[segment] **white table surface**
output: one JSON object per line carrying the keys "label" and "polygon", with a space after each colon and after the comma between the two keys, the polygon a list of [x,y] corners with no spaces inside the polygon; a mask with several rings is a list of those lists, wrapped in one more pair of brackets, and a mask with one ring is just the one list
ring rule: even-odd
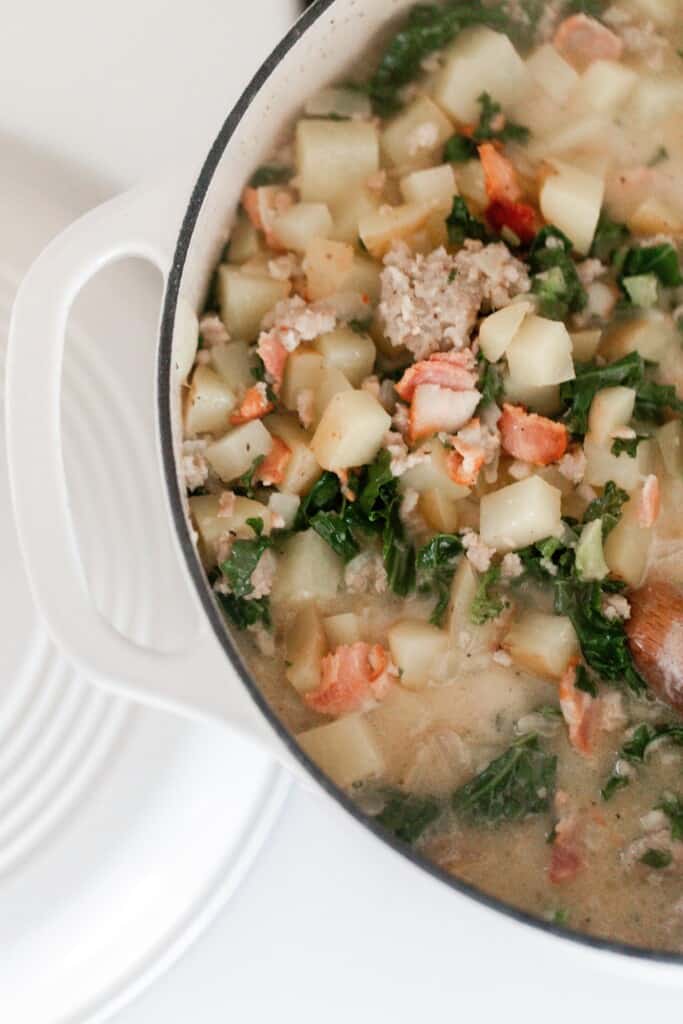
{"label": "white table surface", "polygon": [[[577,947],[548,941],[490,913],[481,913],[402,861],[318,798],[295,789],[286,804],[280,822],[240,890],[216,922],[175,968],[116,1018],[118,1024],[166,1024],[286,1021],[306,1022],[447,1020],[575,1022],[580,1017],[637,1024],[656,1014],[680,1014],[681,983],[654,976],[636,964],[604,957],[588,958]],[[279,35],[294,6],[282,0],[194,0],[193,4],[158,0],[120,0],[110,5],[83,0],[25,0],[21,6],[5,2],[0,77],[4,124],[13,133],[99,174],[104,195],[206,147],[236,94]]]}

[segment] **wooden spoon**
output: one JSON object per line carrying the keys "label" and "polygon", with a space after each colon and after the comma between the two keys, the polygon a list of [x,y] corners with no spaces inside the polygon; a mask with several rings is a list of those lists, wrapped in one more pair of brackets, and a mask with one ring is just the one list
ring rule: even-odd
{"label": "wooden spoon", "polygon": [[631,615],[625,626],[632,656],[638,669],[656,695],[676,711],[683,715],[683,591],[666,581],[654,581],[630,593]]}

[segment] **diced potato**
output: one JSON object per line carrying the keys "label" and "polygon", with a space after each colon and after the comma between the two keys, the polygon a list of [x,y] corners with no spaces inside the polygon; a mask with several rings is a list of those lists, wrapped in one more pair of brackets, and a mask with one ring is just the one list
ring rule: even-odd
{"label": "diced potato", "polygon": [[527,315],[508,346],[506,354],[511,377],[519,381],[524,381],[527,386],[537,387],[558,384],[574,378],[575,374],[572,356],[572,346],[568,331],[563,323],[532,315]]}
{"label": "diced potato", "polygon": [[231,230],[229,245],[229,263],[235,265],[239,265],[259,255],[263,250],[258,231],[246,216],[240,215]]}
{"label": "diced potato", "polygon": [[650,196],[642,202],[628,218],[627,225],[634,234],[646,237],[658,234],[680,234],[683,230],[683,220],[679,212],[673,209],[656,196]]}
{"label": "diced potato", "polygon": [[457,531],[459,519],[458,504],[438,488],[433,488],[420,494],[418,502],[418,512],[432,529],[438,532],[451,533]]}
{"label": "diced potato", "polygon": [[607,538],[604,545],[605,559],[611,572],[632,587],[636,587],[641,584],[645,575],[653,532],[652,528],[641,527],[638,521],[637,510],[638,496],[634,495],[623,507],[621,518]]}
{"label": "diced potato", "polygon": [[312,729],[298,735],[297,740],[303,751],[340,787],[347,787],[370,778],[383,775],[384,763],[375,734],[366,717],[361,715],[348,715],[333,722]]}
{"label": "diced potato", "polygon": [[314,301],[325,298],[345,288],[354,264],[354,254],[352,246],[347,243],[314,237],[309,243],[303,263],[303,267],[307,282],[307,292],[310,299]]}
{"label": "diced potato", "polygon": [[299,121],[296,130],[296,148],[299,188],[302,200],[306,202],[322,202],[332,204],[379,169],[379,143],[377,131],[373,124],[355,121],[340,122],[312,119]]}
{"label": "diced potato", "polygon": [[258,501],[239,496],[235,498],[233,510],[230,516],[219,515],[219,497],[215,495],[202,495],[188,498],[191,515],[200,538],[203,560],[206,568],[212,568],[216,562],[216,546],[220,539],[229,534],[251,539],[255,534],[247,519],[262,519],[264,533],[270,533],[272,522],[271,511]]}
{"label": "diced potato", "polygon": [[268,506],[273,518],[278,517],[282,522],[279,528],[287,530],[293,528],[295,523],[300,504],[300,498],[296,495],[277,491],[270,494]]}
{"label": "diced potato", "polygon": [[242,475],[250,469],[257,457],[267,455],[272,447],[272,437],[260,420],[253,420],[236,428],[206,448],[206,458],[217,475],[225,482],[229,482]]}
{"label": "diced potato", "polygon": [[591,404],[588,419],[589,432],[591,439],[599,445],[605,445],[611,438],[613,433],[617,428],[627,426],[632,418],[636,397],[636,393],[633,389],[621,386],[616,386],[601,390],[595,396]]}
{"label": "diced potato", "polygon": [[579,331],[570,332],[573,359],[577,362],[588,362],[593,359],[600,345],[602,337],[602,331],[599,329],[588,329]]}
{"label": "diced potato", "polygon": [[630,493],[639,485],[642,480],[652,470],[654,450],[654,443],[646,440],[638,444],[635,457],[631,457],[628,453],[624,452],[617,456],[611,453],[612,442],[608,441],[605,445],[600,445],[587,436],[584,443],[584,450],[587,460],[584,481],[591,486],[601,487],[611,480],[619,487]]}
{"label": "diced potato", "polygon": [[456,182],[460,193],[472,207],[475,212],[484,210],[489,202],[486,190],[483,167],[479,159],[467,161],[455,166]]}
{"label": "diced potato", "polygon": [[459,563],[452,582],[449,609],[449,632],[453,641],[460,645],[460,636],[463,631],[470,635],[477,629],[470,619],[470,610],[476,594],[478,583],[478,576],[471,563],[467,558],[462,558]]}
{"label": "diced potato", "polygon": [[420,451],[427,456],[425,460],[407,470],[399,479],[399,486],[402,491],[409,489],[416,490],[420,495],[433,490],[438,490],[446,498],[451,501],[456,501],[470,494],[470,489],[452,480],[448,471],[448,452],[440,441],[435,438],[421,446]]}
{"label": "diced potato", "polygon": [[482,496],[480,506],[480,535],[484,543],[499,550],[510,551],[552,536],[560,536],[562,531],[561,512],[561,494],[559,490],[545,482],[541,477],[535,475]]}
{"label": "diced potato", "polygon": [[[555,122],[545,137],[534,138],[527,147],[530,155],[535,158],[554,158],[581,150],[589,150],[604,146],[604,139],[609,131],[610,123],[607,116],[597,114],[585,114],[568,121],[560,120],[560,127],[555,127]],[[604,157],[600,162],[604,172]]]}
{"label": "diced potato", "polygon": [[630,0],[631,4],[641,13],[654,21],[657,25],[666,26],[672,25],[680,14],[680,7],[679,0]]}
{"label": "diced potato", "polygon": [[236,341],[212,346],[210,352],[212,365],[214,369],[238,395],[254,384],[254,378],[252,374],[253,359],[248,344],[243,341]]}
{"label": "diced potato", "polygon": [[617,322],[605,332],[600,348],[600,353],[611,362],[634,351],[638,351],[644,359],[658,361],[665,349],[673,342],[678,341],[677,329],[673,319],[670,315],[657,310],[649,310],[627,320]]}
{"label": "diced potato", "polygon": [[328,206],[324,203],[315,203],[311,202],[295,204],[277,218],[273,223],[272,232],[283,248],[304,253],[313,239],[329,238],[333,230],[333,220]]}
{"label": "diced potato", "polygon": [[407,203],[432,203],[435,211],[444,214],[450,213],[457,190],[454,171],[450,164],[442,164],[431,168],[415,171],[403,177],[400,182],[401,191]]}
{"label": "diced potato", "polygon": [[578,252],[585,255],[590,249],[599,217],[604,195],[604,180],[568,164],[554,160],[553,165],[556,171],[545,179],[540,189],[539,200],[542,213],[546,220],[555,225],[566,234]]}
{"label": "diced potato", "polygon": [[372,373],[376,356],[375,345],[370,337],[346,327],[340,327],[322,336],[314,343],[315,349],[321,354],[325,366],[339,369],[354,387],[358,387],[365,378]]}
{"label": "diced potato", "polygon": [[320,383],[323,367],[323,360],[321,355],[312,348],[302,345],[293,351],[287,358],[281,392],[281,399],[286,408],[295,411],[299,394],[304,390],[316,390]]}
{"label": "diced potato", "polygon": [[372,117],[372,108],[370,98],[357,90],[340,87],[328,87],[322,89],[307,100],[304,109],[307,116],[312,117],[367,118]]}
{"label": "diced potato", "polygon": [[559,385],[531,386],[507,373],[503,375],[503,388],[505,397],[508,402],[523,405],[532,411],[544,415],[552,415],[560,410],[562,405],[560,398]]}
{"label": "diced potato", "polygon": [[185,382],[193,366],[197,351],[199,336],[198,318],[194,310],[183,296],[179,296],[173,333],[173,361],[176,383],[181,384]]}
{"label": "diced potato", "polygon": [[236,406],[236,397],[234,391],[226,384],[225,380],[207,366],[201,365],[195,369],[186,399],[185,412],[185,435],[192,437],[202,433],[217,434],[223,433],[230,427],[230,416]]}
{"label": "diced potato", "polygon": [[296,533],[285,542],[273,588],[272,601],[282,606],[299,604],[308,601],[323,601],[335,597],[342,579],[343,569],[341,560],[319,535],[312,529]]}
{"label": "diced potato", "polygon": [[252,342],[258,335],[262,319],[273,307],[276,303],[289,295],[290,287],[289,282],[275,280],[271,278],[247,272],[242,269],[222,264],[218,270],[218,294],[221,317],[231,337]]}
{"label": "diced potato", "polygon": [[683,477],[683,424],[678,420],[673,420],[658,429],[657,434],[657,441],[667,472],[674,478]]}
{"label": "diced potato", "polygon": [[350,645],[362,640],[361,618],[352,612],[347,612],[327,617],[322,621],[330,647],[335,648],[341,645]]}
{"label": "diced potato", "polygon": [[329,403],[336,394],[352,390],[352,386],[345,374],[338,367],[323,367],[319,384],[315,394],[315,426],[317,427]]}
{"label": "diced potato", "polygon": [[557,50],[549,42],[537,48],[526,61],[527,68],[535,82],[558,104],[563,105],[567,100],[572,90],[578,83],[579,77],[575,69],[561,57]]}
{"label": "diced potato", "polygon": [[384,206],[375,212],[364,217],[359,224],[359,234],[365,246],[375,259],[381,259],[395,241],[409,238],[425,226],[433,211],[431,203],[410,203],[394,207]]}
{"label": "diced potato", "polygon": [[534,674],[560,678],[573,658],[578,654],[579,648],[577,636],[570,620],[565,617],[528,610],[523,612],[507,633],[503,641],[503,645],[515,663]]}
{"label": "diced potato", "polygon": [[296,614],[286,633],[285,640],[286,662],[285,674],[287,679],[300,694],[312,691],[319,686],[321,677],[321,660],[328,650],[327,639],[320,615],[315,606],[309,603],[303,606]]}
{"label": "diced potato", "polygon": [[401,684],[411,689],[421,689],[427,686],[432,671],[438,660],[444,656],[448,647],[448,635],[437,627],[420,620],[404,619],[392,626],[388,634],[389,647],[393,660],[399,669]]}
{"label": "diced potato", "polygon": [[326,409],[310,444],[320,465],[331,471],[343,470],[370,462],[374,459],[391,424],[391,418],[376,399],[366,391],[352,390],[338,393],[333,397]]}
{"label": "diced potato", "polygon": [[532,303],[521,301],[508,305],[488,316],[481,322],[479,332],[479,344],[488,362],[496,362],[501,359],[525,318],[533,309]]}
{"label": "diced potato", "polygon": [[609,569],[605,561],[602,541],[603,527],[602,519],[598,518],[587,523],[582,529],[579,541],[576,547],[576,554],[575,565],[578,576],[583,580],[600,580],[609,574]]}
{"label": "diced potato", "polygon": [[[374,260],[362,255],[355,254],[351,271],[343,284],[344,290],[355,291],[366,297],[370,304],[376,303],[380,298],[381,282],[380,278],[381,268]],[[367,314],[370,315],[370,307]]]}
{"label": "diced potato", "polygon": [[671,76],[660,73],[649,76],[641,76],[637,88],[633,92],[627,105],[624,109],[623,116],[625,121],[629,120],[651,132],[654,125],[673,112],[680,109],[683,98],[683,82],[680,76]]}
{"label": "diced potato", "polygon": [[434,94],[438,103],[460,123],[477,123],[480,112],[478,98],[486,91],[506,110],[522,96],[529,87],[530,77],[528,70],[507,36],[485,27],[476,27],[460,32],[456,41],[446,52],[446,64],[436,80]]}
{"label": "diced potato", "polygon": [[581,77],[581,81],[574,95],[574,101],[583,107],[612,115],[626,102],[638,80],[637,73],[620,62],[606,60],[596,60],[591,63]]}
{"label": "diced potato", "polygon": [[322,471],[310,447],[310,436],[300,425],[296,417],[285,414],[273,414],[265,418],[265,424],[270,433],[278,437],[289,447],[291,454],[285,470],[284,477],[279,489],[287,494],[300,495],[307,493],[320,476]]}
{"label": "diced potato", "polygon": [[453,124],[440,108],[426,95],[417,98],[387,124],[381,135],[381,145],[382,153],[390,164],[397,167],[424,167],[434,162],[434,156],[453,133]]}
{"label": "diced potato", "polygon": [[337,201],[332,211],[334,223],[333,229],[325,236],[341,241],[356,245],[359,237],[359,224],[363,217],[376,211],[383,202],[380,195],[361,184]]}

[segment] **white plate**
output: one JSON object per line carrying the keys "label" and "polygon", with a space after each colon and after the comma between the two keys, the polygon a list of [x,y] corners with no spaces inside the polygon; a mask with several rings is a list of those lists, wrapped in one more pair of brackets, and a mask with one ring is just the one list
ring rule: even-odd
{"label": "white plate", "polygon": [[[208,923],[240,881],[272,825],[288,787],[281,774],[265,757],[219,728],[202,727],[134,707],[96,691],[61,659],[48,639],[30,600],[20,563],[9,510],[5,461],[0,453],[0,605],[3,623],[0,665],[0,986],[3,1020],[47,1024],[105,1019],[171,964]],[[107,270],[79,299],[71,322],[64,378],[63,416],[71,497],[89,583],[100,610],[131,637],[157,645],[190,641],[196,624],[193,608],[177,579],[154,452],[152,373],[160,283],[146,265],[131,263]],[[0,348],[3,355],[11,298],[24,268],[52,234],[98,198],[96,185],[37,155],[5,142],[0,148]],[[50,509],[45,507],[45,530],[50,530]]]}

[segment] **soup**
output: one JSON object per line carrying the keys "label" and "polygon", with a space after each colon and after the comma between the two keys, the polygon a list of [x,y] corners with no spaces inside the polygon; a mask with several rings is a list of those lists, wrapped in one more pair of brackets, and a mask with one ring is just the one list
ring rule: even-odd
{"label": "soup", "polygon": [[582,932],[658,949],[683,951],[683,526],[682,289],[679,243],[683,232],[683,20],[672,0],[570,3],[422,6],[389,30],[377,53],[360,61],[355,78],[312,95],[286,140],[247,185],[197,333],[197,348],[184,389],[183,467],[199,552],[227,620],[244,638],[249,663],[267,698],[308,755],[381,826],[447,871],[514,905]]}

